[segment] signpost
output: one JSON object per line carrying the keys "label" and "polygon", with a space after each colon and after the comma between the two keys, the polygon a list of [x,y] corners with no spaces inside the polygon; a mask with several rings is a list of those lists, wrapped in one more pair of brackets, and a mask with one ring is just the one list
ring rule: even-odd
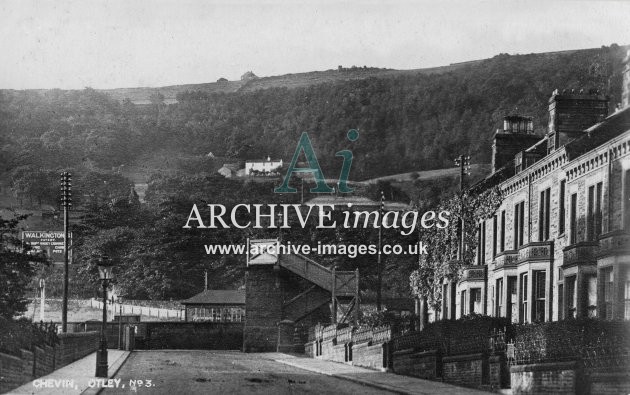
{"label": "signpost", "polygon": [[[34,252],[39,252],[44,251],[49,259],[52,263],[64,263],[64,233],[63,229],[58,231],[21,231],[22,244],[29,244]],[[70,242],[72,237],[70,232],[69,236]],[[69,251],[70,258],[72,254],[71,251]]]}

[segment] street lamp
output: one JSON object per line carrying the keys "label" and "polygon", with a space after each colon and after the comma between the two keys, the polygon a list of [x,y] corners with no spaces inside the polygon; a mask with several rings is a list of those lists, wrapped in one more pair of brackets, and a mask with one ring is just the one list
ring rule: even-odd
{"label": "street lamp", "polygon": [[113,278],[113,266],[110,259],[107,255],[102,255],[98,262],[99,277],[102,282],[103,290],[103,317],[101,329],[101,336],[99,349],[96,356],[96,377],[107,378],[108,376],[108,361],[106,332],[107,310],[107,288],[108,284]]}
{"label": "street lamp", "polygon": [[122,307],[123,299],[121,296],[117,296],[117,301],[119,305],[119,310],[118,321],[119,325],[118,348],[122,350],[124,348],[122,344]]}

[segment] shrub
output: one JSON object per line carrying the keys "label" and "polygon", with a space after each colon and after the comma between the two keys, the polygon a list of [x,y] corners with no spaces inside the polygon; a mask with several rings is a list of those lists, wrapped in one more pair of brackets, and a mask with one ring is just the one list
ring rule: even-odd
{"label": "shrub", "polygon": [[4,319],[0,317],[0,351],[16,355],[20,355],[20,349],[32,350],[33,346],[53,345],[58,342],[56,334],[56,325],[52,324],[34,324],[25,319],[21,319],[13,321]]}
{"label": "shrub", "polygon": [[614,321],[605,321],[593,319],[570,319],[561,321],[530,324],[514,325],[514,353],[513,364],[523,364],[568,361],[580,361],[585,368],[629,367],[630,357],[630,322]]}
{"label": "shrub", "polygon": [[472,353],[486,353],[490,351],[490,337],[499,330],[511,333],[511,324],[506,318],[485,316],[474,314],[455,320],[442,320],[428,324],[426,328],[420,332],[410,332],[394,339],[394,350],[413,348],[418,351],[438,350],[442,355],[458,355]]}

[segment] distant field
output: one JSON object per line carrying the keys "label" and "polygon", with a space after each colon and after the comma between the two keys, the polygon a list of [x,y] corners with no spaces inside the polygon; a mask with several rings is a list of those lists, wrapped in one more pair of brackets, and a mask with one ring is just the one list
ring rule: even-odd
{"label": "distant field", "polygon": [[[364,181],[361,183],[368,184],[372,184],[379,181],[402,182],[412,181],[417,179],[426,180],[447,177],[454,177],[459,175],[460,169],[456,167],[450,168],[413,172],[403,173],[381,177],[376,178]],[[471,172],[475,174],[482,174],[489,173],[491,164],[471,164]]]}
{"label": "distant field", "polygon": [[[68,322],[82,322],[92,320],[102,321],[102,309],[92,308],[88,305],[86,306],[78,300],[69,300],[68,305]],[[60,300],[47,300],[45,306],[45,322],[61,322],[62,310],[62,305]],[[36,302],[29,305],[27,312],[23,315],[28,318],[32,318],[35,323],[41,321],[40,314],[40,303],[37,299]],[[141,321],[150,321],[167,320],[145,315],[141,315]],[[108,320],[112,320],[111,310],[108,310]]]}

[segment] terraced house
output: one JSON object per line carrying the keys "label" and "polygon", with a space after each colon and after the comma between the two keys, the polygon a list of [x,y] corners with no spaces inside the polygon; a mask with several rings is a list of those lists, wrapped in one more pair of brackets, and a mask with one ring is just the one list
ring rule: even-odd
{"label": "terraced house", "polygon": [[517,115],[505,117],[503,128],[496,132],[493,145],[492,174],[472,188],[480,190],[498,185],[503,193],[503,201],[493,217],[479,222],[476,264],[466,268],[459,282],[445,284],[441,318],[456,318],[473,312],[510,318],[512,322],[552,321],[572,317],[596,317],[600,319],[630,319],[630,65],[627,56],[621,107],[610,113],[608,97],[596,91],[554,91],[549,101],[549,120],[546,136],[534,135],[532,118]]}

